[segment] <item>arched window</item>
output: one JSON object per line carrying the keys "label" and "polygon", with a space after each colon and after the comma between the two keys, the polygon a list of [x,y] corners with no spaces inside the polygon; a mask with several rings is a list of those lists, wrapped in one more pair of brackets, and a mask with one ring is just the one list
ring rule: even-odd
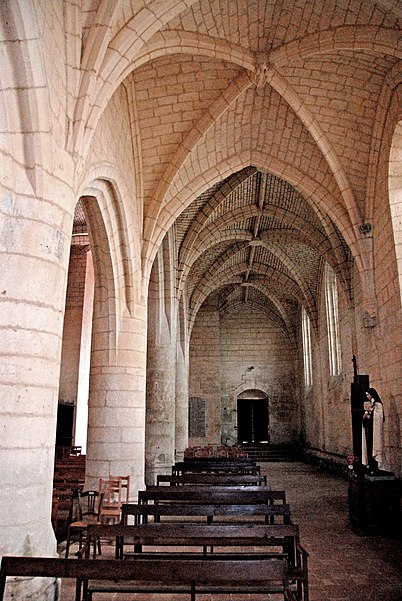
{"label": "arched window", "polygon": [[303,349],[304,371],[304,378],[306,387],[310,387],[312,384],[312,359],[311,336],[311,330],[310,319],[304,307],[302,307],[302,337]]}
{"label": "arched window", "polygon": [[335,272],[333,270],[327,263],[324,270],[324,276],[325,296],[329,354],[329,358],[330,374],[334,376],[341,374],[341,355],[339,329],[338,300],[337,284]]}
{"label": "arched window", "polygon": [[402,221],[401,217],[402,211],[402,154],[401,150],[402,146],[402,120],[397,125],[394,133],[390,155],[389,170],[389,196],[392,224],[394,233],[395,249],[396,254],[399,278],[400,294],[402,299],[402,246],[400,242],[402,235]]}

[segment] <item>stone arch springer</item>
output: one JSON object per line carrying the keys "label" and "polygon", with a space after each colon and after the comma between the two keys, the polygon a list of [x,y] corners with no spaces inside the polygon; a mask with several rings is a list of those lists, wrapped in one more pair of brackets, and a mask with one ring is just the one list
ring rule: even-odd
{"label": "stone arch springer", "polygon": [[[112,366],[118,359],[121,324],[122,320],[133,315],[140,291],[140,284],[133,254],[135,250],[135,244],[132,238],[133,229],[124,210],[123,197],[116,179],[112,177],[111,169],[102,169],[98,167],[88,174],[88,183],[81,186],[79,197],[82,202],[94,257],[95,287],[98,291],[98,299],[103,303],[102,316],[108,323],[108,345],[109,361]],[[137,272],[137,281],[134,279]]]}
{"label": "stone arch springer", "polygon": [[[118,171],[113,165],[102,163],[91,168],[86,174],[79,187],[78,197],[85,196],[92,196],[96,198],[103,217],[112,255],[113,272],[116,282],[120,282],[117,295],[121,316],[133,314],[134,305],[140,298],[140,246],[141,212],[137,214],[127,208],[130,201],[130,195],[124,184]],[[136,219],[137,223],[133,223]]]}
{"label": "stone arch springer", "polygon": [[[77,124],[73,134],[73,145],[76,151],[79,147],[83,150],[84,157],[90,145],[92,135],[105,107],[120,83],[133,69],[131,65],[135,56],[143,47],[156,30],[196,0],[168,0],[163,3],[152,0],[136,14],[126,21],[114,38],[110,39],[109,19],[113,20],[116,16],[120,2],[116,0],[102,0],[99,4],[96,21],[90,33],[88,46],[83,49],[83,58],[85,73],[80,84],[80,89],[74,112],[74,120]],[[166,6],[169,1],[170,7]]]}
{"label": "stone arch springer", "polygon": [[93,322],[100,324],[104,322],[100,327],[99,331],[93,326],[93,333],[105,333],[105,328],[108,333],[107,356],[109,365],[115,365],[117,357],[117,305],[115,281],[112,262],[112,255],[109,244],[109,240],[102,214],[98,201],[100,197],[99,190],[88,188],[80,198],[87,225],[93,259],[93,263],[95,279],[95,288]]}
{"label": "stone arch springer", "polygon": [[[398,232],[400,228],[397,222],[397,216],[400,211],[397,207],[401,202],[401,196],[398,181],[401,175],[400,166],[400,143],[394,140],[399,138],[398,132],[402,117],[402,75],[399,62],[387,74],[385,84],[382,89],[380,100],[378,104],[372,145],[370,149],[366,204],[365,208],[364,239],[368,260],[365,274],[366,284],[371,296],[368,303],[365,318],[369,326],[378,324],[377,311],[377,302],[374,273],[374,250],[376,234],[373,227],[376,197],[386,195],[390,211],[390,216],[394,238],[400,292],[402,296],[402,280],[400,264],[401,260],[398,256]],[[386,163],[386,173],[384,173],[384,159]]]}
{"label": "stone arch springer", "polygon": [[[1,84],[2,94],[6,88],[8,95],[12,95],[13,101],[4,104],[4,112],[2,118],[7,123],[11,122],[7,115],[6,105],[13,107],[12,123],[17,122],[19,131],[15,132],[20,134],[22,154],[24,162],[23,169],[18,177],[25,175],[31,186],[33,194],[38,197],[43,197],[43,168],[53,160],[51,146],[46,139],[50,132],[50,120],[47,79],[35,10],[31,0],[4,0],[1,7],[2,17],[2,23],[7,21],[7,31],[2,32],[2,38],[5,42],[10,36],[9,44],[4,44]],[[13,156],[21,153],[13,151],[16,144],[14,135],[11,146]],[[11,152],[7,147],[6,154]],[[5,82],[2,77],[8,77]],[[11,131],[8,126],[6,130]]]}

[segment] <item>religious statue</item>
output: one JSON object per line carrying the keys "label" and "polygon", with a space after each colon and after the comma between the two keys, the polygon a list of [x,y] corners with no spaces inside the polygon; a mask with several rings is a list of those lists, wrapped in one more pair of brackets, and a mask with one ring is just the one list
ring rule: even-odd
{"label": "religious statue", "polygon": [[375,475],[379,470],[383,471],[387,470],[384,451],[384,426],[385,418],[383,404],[375,388],[368,388],[366,395],[367,399],[364,404],[364,410],[362,422],[362,464],[367,467],[370,474]]}

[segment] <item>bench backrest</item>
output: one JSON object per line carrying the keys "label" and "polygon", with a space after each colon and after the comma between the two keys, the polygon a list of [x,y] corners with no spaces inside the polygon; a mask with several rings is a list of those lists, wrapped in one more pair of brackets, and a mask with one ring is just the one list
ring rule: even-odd
{"label": "bench backrest", "polygon": [[157,485],[164,484],[164,483],[172,485],[203,485],[201,484],[224,486],[238,485],[267,486],[267,479],[266,475],[259,475],[224,473],[187,473],[182,475],[157,475]]}
{"label": "bench backrest", "polygon": [[236,463],[239,465],[256,465],[256,460],[251,457],[185,457],[184,463],[220,463],[225,464],[232,463]]}
{"label": "bench backrest", "polygon": [[[280,558],[272,558],[268,559],[245,557],[235,559],[207,561],[203,559],[185,559],[181,560],[157,559],[148,559],[144,561],[95,560],[91,559],[63,559],[32,557],[10,557],[6,556],[2,558],[0,574],[0,601],[4,598],[6,576],[73,578],[81,581],[96,580],[153,582],[157,584],[188,584],[194,593],[198,585],[217,585],[248,586],[252,585],[262,589],[274,581],[281,582],[284,590],[287,586],[287,562]],[[81,597],[77,585],[76,599]]]}
{"label": "bench backrest", "polygon": [[135,504],[123,504],[121,523],[126,525],[130,516],[134,516],[134,524],[143,523],[147,523],[149,518],[153,517],[155,522],[159,522],[162,516],[166,518],[202,517],[206,518],[207,523],[212,523],[214,518],[219,517],[232,518],[234,522],[258,517],[265,518],[265,522],[273,523],[278,519],[283,523],[291,523],[291,514],[289,505],[285,503],[275,504],[260,503],[244,504],[226,504],[204,503],[199,504],[193,503],[158,503],[141,505]]}
{"label": "bench backrest", "polygon": [[[185,547],[187,552],[189,548],[201,547],[205,556],[217,548],[241,547],[241,553],[245,552],[245,547],[252,548],[252,553],[257,549],[265,554],[273,552],[271,547],[275,547],[275,556],[285,553],[291,566],[295,566],[297,559],[297,550],[299,542],[299,527],[293,524],[265,525],[256,527],[233,525],[218,525],[210,526],[202,524],[164,524],[144,524],[135,526],[111,525],[89,525],[88,530],[88,535],[85,547],[82,552],[89,558],[92,547],[95,556],[96,552],[96,541],[100,538],[116,539],[116,557],[123,559],[125,555],[124,549],[127,544],[131,547],[129,555],[133,555],[132,548],[136,557],[143,551],[143,546],[159,547],[157,552],[166,554],[165,547]],[[165,548],[162,552],[160,547]]]}
{"label": "bench backrest", "polygon": [[240,464],[236,462],[221,462],[217,463],[207,462],[176,462],[172,467],[172,474],[176,475],[188,473],[234,473],[243,474],[260,475],[260,466],[249,464]]}
{"label": "bench backrest", "polygon": [[255,487],[251,486],[241,487],[207,486],[198,485],[193,487],[189,486],[174,486],[166,487],[150,486],[144,491],[138,491],[138,500],[139,504],[154,502],[172,501],[191,503],[206,503],[210,504],[212,499],[214,504],[241,504],[264,503],[270,504],[276,501],[285,502],[285,491],[274,491],[267,487],[259,486]]}
{"label": "bench backrest", "polygon": [[111,539],[116,538],[117,556],[123,558],[124,544],[134,545],[135,553],[142,552],[142,546],[164,547],[168,546],[173,547],[182,546],[187,547],[202,547],[204,552],[207,553],[207,547],[213,548],[220,547],[242,547],[242,553],[245,547],[256,547],[265,549],[273,546],[282,548],[282,552],[288,553],[289,560],[294,563],[296,546],[299,541],[299,527],[294,524],[282,524],[254,526],[229,524],[220,525],[160,523],[162,524],[120,525],[89,525],[86,549],[85,550],[87,557],[89,557],[91,546],[95,550],[97,541],[99,537]]}
{"label": "bench backrest", "polygon": [[162,545],[173,545],[175,541],[177,545],[189,544],[197,546],[206,544],[214,546],[216,540],[225,541],[225,544],[232,545],[260,544],[271,538],[275,539],[299,535],[299,526],[295,524],[255,525],[218,524],[217,525],[172,523],[127,525],[121,524],[88,524],[88,535],[92,537],[99,536],[107,538],[120,537],[120,536],[133,538],[144,544],[154,545],[157,540]]}

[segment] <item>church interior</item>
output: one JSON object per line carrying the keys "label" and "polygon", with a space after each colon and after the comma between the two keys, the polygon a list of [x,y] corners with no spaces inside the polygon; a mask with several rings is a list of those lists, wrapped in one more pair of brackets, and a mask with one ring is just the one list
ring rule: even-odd
{"label": "church interior", "polygon": [[[371,502],[370,487],[393,491],[380,498],[380,507],[400,526],[402,462],[401,420],[402,176],[402,3],[398,0],[2,0],[0,7],[0,125],[1,329],[0,556],[56,557],[59,542],[53,523],[55,460],[64,448],[79,448],[84,490],[95,490],[111,474],[128,475],[127,495],[130,500],[186,457],[236,452],[254,457],[266,474],[291,487],[292,465],[299,465],[298,479],[307,467],[345,478],[345,511],[359,522],[363,505]],[[368,389],[376,391],[371,408],[381,409],[380,432],[371,429],[370,464],[362,460],[363,407]],[[17,580],[5,599],[56,599],[55,585]],[[390,593],[376,592],[378,601],[401,601],[402,581]],[[334,593],[324,598],[342,601],[359,598]],[[367,554],[375,548],[374,538],[366,537]],[[320,533],[310,533],[312,548]]]}

